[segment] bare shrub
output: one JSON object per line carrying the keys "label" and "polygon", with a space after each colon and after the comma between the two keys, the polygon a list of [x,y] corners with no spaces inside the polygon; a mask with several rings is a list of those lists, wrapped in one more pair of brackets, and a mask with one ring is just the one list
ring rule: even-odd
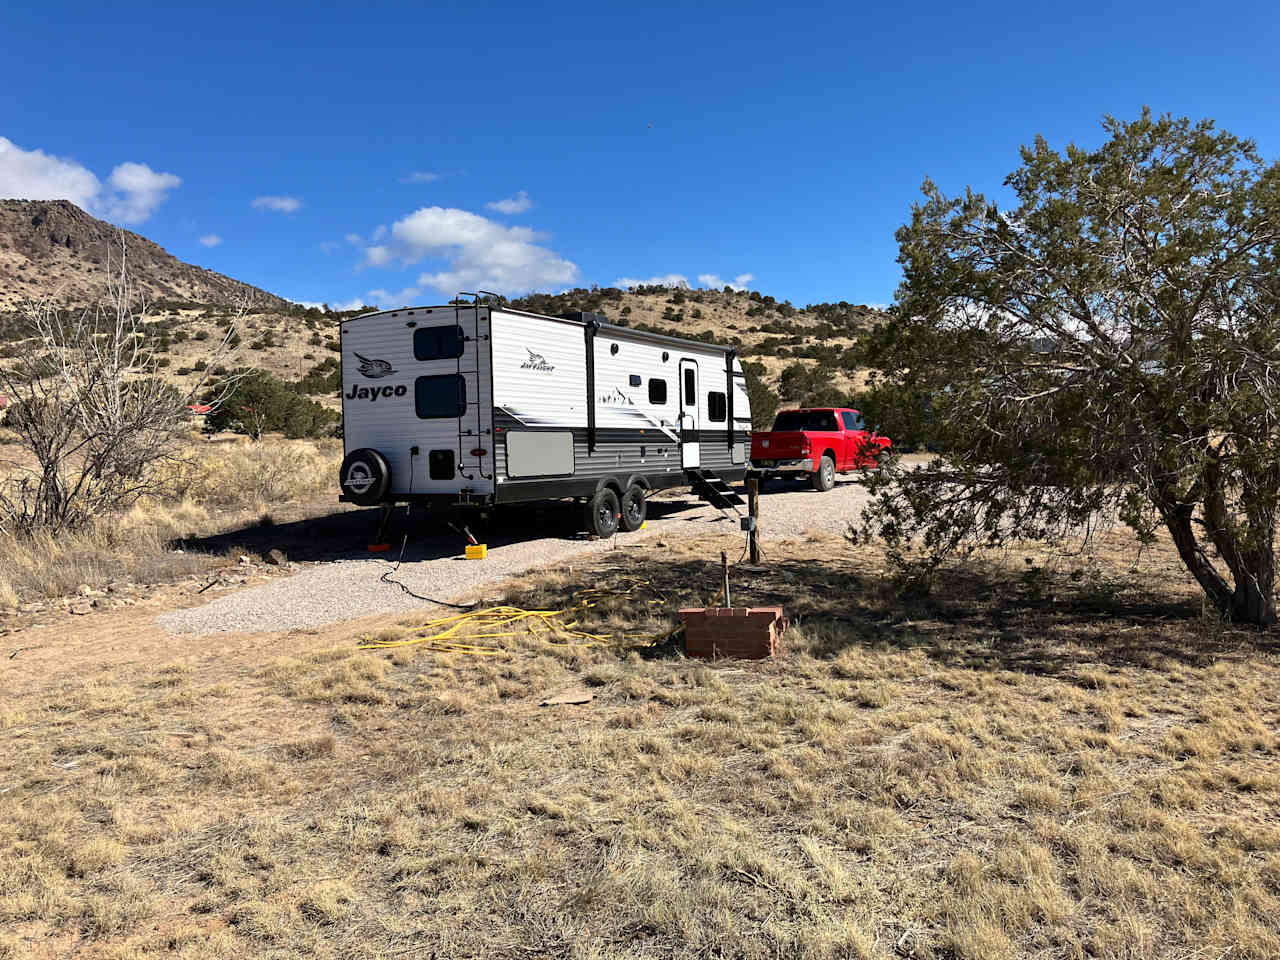
{"label": "bare shrub", "polygon": [[[19,313],[25,343],[9,363],[0,366],[0,389],[11,397],[5,424],[35,461],[34,466],[14,463],[0,487],[0,530],[26,535],[41,529],[54,532],[83,527],[96,517],[118,512],[155,488],[161,474],[154,467],[172,458],[186,428],[189,403],[206,386],[202,377],[182,391],[157,376],[159,362],[145,347],[148,318],[145,305],[135,305],[124,263],[123,238],[119,273],[109,273],[104,298],[98,305],[77,312],[65,310],[48,301],[28,303]],[[208,360],[222,358],[230,349],[234,327],[210,349]]]}

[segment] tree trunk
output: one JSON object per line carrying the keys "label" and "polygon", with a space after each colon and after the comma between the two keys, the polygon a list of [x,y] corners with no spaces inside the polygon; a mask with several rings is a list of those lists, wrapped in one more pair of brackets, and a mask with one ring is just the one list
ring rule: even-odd
{"label": "tree trunk", "polygon": [[1234,622],[1266,626],[1278,623],[1275,593],[1275,554],[1272,548],[1261,549],[1255,554],[1246,554],[1237,549],[1235,554],[1239,569],[1234,572],[1234,590],[1214,566],[1195,536],[1192,526],[1193,505],[1177,504],[1161,511],[1181,559],[1203,589],[1209,599],[1220,612]]}
{"label": "tree trunk", "polygon": [[1220,612],[1227,616],[1233,616],[1234,597],[1231,587],[1215,568],[1196,538],[1192,528],[1193,504],[1178,504],[1170,505],[1160,504],[1160,510],[1183,563],[1201,585],[1210,600]]}
{"label": "tree trunk", "polygon": [[1230,610],[1231,619],[1236,622],[1268,626],[1277,624],[1277,609],[1274,585],[1275,573],[1275,558],[1273,548],[1267,548],[1248,558],[1248,574],[1237,577]]}

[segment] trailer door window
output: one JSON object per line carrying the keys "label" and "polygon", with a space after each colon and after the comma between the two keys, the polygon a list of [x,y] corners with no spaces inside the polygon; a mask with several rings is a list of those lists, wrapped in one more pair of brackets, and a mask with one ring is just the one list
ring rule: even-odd
{"label": "trailer door window", "polygon": [[683,406],[696,406],[696,387],[695,374],[692,367],[688,367],[684,370],[683,393]]}
{"label": "trailer door window", "polygon": [[464,414],[466,407],[466,386],[464,378],[455,374],[446,375],[417,377],[415,381],[415,405],[417,416],[423,419],[458,418]]}
{"label": "trailer door window", "polygon": [[721,392],[712,391],[708,393],[708,416],[710,421],[715,422],[724,422],[727,418],[727,407],[726,394]]}
{"label": "trailer door window", "polygon": [[415,360],[422,361],[459,358],[464,352],[464,333],[460,326],[452,324],[420,328],[414,331],[413,342]]}
{"label": "trailer door window", "polygon": [[667,401],[667,383],[665,379],[655,378],[651,378],[648,382],[648,387],[649,403],[656,405],[665,405]]}

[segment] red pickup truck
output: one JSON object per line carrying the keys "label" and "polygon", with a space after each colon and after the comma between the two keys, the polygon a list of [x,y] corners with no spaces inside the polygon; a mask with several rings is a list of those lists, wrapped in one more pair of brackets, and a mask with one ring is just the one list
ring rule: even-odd
{"label": "red pickup truck", "polygon": [[763,478],[808,475],[815,490],[828,491],[834,487],[836,473],[877,466],[881,455],[892,446],[890,439],[866,428],[859,410],[845,408],[810,408],[778,412],[771,431],[753,433],[750,459]]}

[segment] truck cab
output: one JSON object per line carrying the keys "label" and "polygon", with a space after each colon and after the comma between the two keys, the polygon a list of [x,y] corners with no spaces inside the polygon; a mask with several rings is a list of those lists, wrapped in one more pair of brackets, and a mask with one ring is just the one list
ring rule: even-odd
{"label": "truck cab", "polygon": [[815,490],[824,491],[832,489],[837,474],[876,466],[884,452],[891,447],[890,439],[867,428],[860,411],[850,408],[806,408],[780,411],[777,415],[772,430],[752,433],[751,465],[766,479],[776,477],[808,477]]}

